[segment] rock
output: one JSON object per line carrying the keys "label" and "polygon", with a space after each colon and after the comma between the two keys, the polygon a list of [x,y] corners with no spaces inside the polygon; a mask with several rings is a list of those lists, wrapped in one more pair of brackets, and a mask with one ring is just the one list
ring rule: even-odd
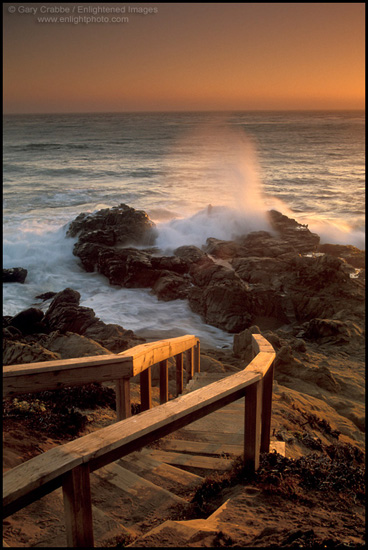
{"label": "rock", "polygon": [[359,338],[364,336],[361,328],[351,321],[344,321],[332,319],[325,319],[313,318],[307,325],[304,334],[305,338],[313,340],[320,340],[338,343],[345,343],[352,342],[354,338]]}
{"label": "rock", "polygon": [[75,333],[67,332],[63,334],[58,331],[54,331],[45,337],[42,342],[43,346],[48,350],[56,354],[62,359],[66,359],[78,357],[94,356],[96,355],[111,354],[111,351],[110,351],[91,339]]}
{"label": "rock", "polygon": [[154,223],[149,218],[145,212],[137,210],[124,204],[120,204],[119,206],[108,209],[103,209],[92,214],[81,213],[69,226],[67,236],[74,237],[78,237],[80,243],[87,242],[97,243],[109,246],[116,245],[125,245],[130,244],[149,245],[153,243],[157,234]]}
{"label": "rock", "polygon": [[281,288],[280,276],[284,276],[287,269],[287,263],[278,258],[270,257],[255,257],[249,256],[245,258],[236,258],[231,263],[232,266],[241,279],[251,284],[261,284],[270,286],[273,288]]}
{"label": "rock", "polygon": [[6,365],[22,364],[60,359],[60,354],[52,352],[35,343],[31,344],[28,344],[17,341],[12,341],[8,339],[3,339],[3,364]]}
{"label": "rock", "polygon": [[226,372],[226,368],[224,367],[223,363],[215,359],[214,358],[204,354],[201,354],[200,359],[200,366],[201,372],[218,373],[222,373]]}
{"label": "rock", "polygon": [[183,275],[189,271],[188,264],[186,260],[180,257],[174,256],[151,256],[150,260],[151,262],[152,268],[161,271],[168,271]]}
{"label": "rock", "polygon": [[245,284],[239,279],[215,276],[213,280],[206,286],[202,287],[194,286],[189,289],[188,297],[190,306],[193,311],[201,315],[205,322],[229,332],[239,332],[251,324],[252,315],[249,313],[251,300],[249,291]]}
{"label": "rock", "polygon": [[69,332],[74,332],[78,334],[84,334],[87,328],[95,322],[96,320],[94,311],[90,308],[79,306],[80,293],[68,288],[57,294],[51,303],[44,317],[44,322],[50,331],[58,330],[62,333]]}
{"label": "rock", "polygon": [[319,257],[299,256],[295,256],[290,266],[296,274],[298,284],[301,284],[311,290],[317,291],[333,284],[349,284],[349,273],[344,269],[345,261],[329,255],[324,255]]}
{"label": "rock", "polygon": [[365,251],[359,249],[351,245],[347,245],[329,244],[321,244],[317,247],[318,252],[327,254],[343,259],[348,263],[353,266],[357,268],[365,268]]}
{"label": "rock", "polygon": [[110,284],[113,284],[130,288],[147,288],[152,287],[160,275],[160,270],[153,267],[151,261],[149,253],[144,251],[133,248],[124,248],[119,250],[101,249],[98,256],[97,264],[97,268],[99,272],[108,277]]}
{"label": "rock", "polygon": [[191,284],[189,279],[172,272],[168,271],[162,271],[159,277],[154,284],[152,289],[152,293],[156,295],[159,299],[164,301],[168,301],[176,299],[183,299],[187,298],[189,288]]}
{"label": "rock", "polygon": [[204,250],[207,254],[214,256],[221,259],[228,259],[240,256],[246,254],[246,250],[242,246],[237,243],[233,241],[226,241],[213,238],[208,238],[205,245]]}
{"label": "rock", "polygon": [[[300,324],[315,318],[331,318],[338,314],[349,317],[353,311],[359,323],[364,318],[364,281],[350,276],[354,268],[340,256],[359,258],[363,256],[353,247],[333,249],[319,244],[319,237],[309,231],[307,227],[275,210],[268,212],[272,232],[256,231],[229,241],[209,238],[202,250],[194,246],[182,246],[174,250],[174,256],[160,256],[157,248],[136,248],[125,246],[129,243],[144,245],[154,243],[155,227],[144,212],[137,211],[125,205],[103,210],[90,215],[82,214],[69,225],[68,236],[79,236],[74,251],[87,271],[96,270],[108,278],[110,284],[131,288],[148,288],[161,300],[187,299],[192,311],[201,315],[205,322],[229,332],[239,332],[255,323],[263,330],[274,330],[284,325]],[[88,311],[79,310],[78,316],[85,315],[80,330],[85,330],[90,319]],[[73,330],[68,325],[70,319],[64,328],[51,325],[50,329]],[[316,249],[331,251],[331,254],[316,255]]]}
{"label": "rock", "polygon": [[97,319],[93,324],[89,325],[84,332],[84,336],[88,337],[114,353],[118,353],[125,350],[145,342],[145,339],[135,335],[133,331],[125,329],[119,325],[113,324],[106,324]]}
{"label": "rock", "polygon": [[271,210],[269,213],[269,221],[272,227],[282,238],[285,241],[299,253],[315,251],[319,245],[320,239],[318,235],[310,232],[306,225],[300,224],[295,220],[288,217],[275,210]]}
{"label": "rock", "polygon": [[[99,258],[105,252],[117,252],[119,248],[130,244],[141,245],[152,245],[157,235],[155,225],[145,212],[136,210],[122,203],[117,207],[101,210],[92,214],[83,213],[70,223],[66,236],[79,238],[73,249],[73,254],[79,257],[86,271],[91,272],[99,265]],[[110,261],[116,264],[116,260],[124,260],[118,255]],[[112,284],[120,284],[113,281]]]}
{"label": "rock", "polygon": [[303,372],[301,377],[306,381],[310,382],[317,385],[317,386],[326,390],[332,393],[338,394],[341,389],[339,384],[334,377],[328,368],[328,367],[322,365],[316,368],[309,368]]}
{"label": "rock", "polygon": [[9,325],[16,328],[24,335],[42,332],[46,332],[46,327],[43,321],[44,313],[40,310],[36,308],[29,308],[23,311],[16,315],[10,320]]}
{"label": "rock", "polygon": [[250,352],[250,355],[252,355],[252,334],[260,334],[261,332],[258,326],[253,326],[248,329],[246,329],[239,333],[234,335],[233,342],[233,351],[234,355],[238,357],[242,357],[245,352]]}
{"label": "rock", "polygon": [[3,268],[3,283],[15,282],[23,284],[24,283],[27,276],[28,272],[25,268],[17,267],[13,268],[11,268],[7,269]]}
{"label": "rock", "polygon": [[206,257],[206,254],[202,250],[195,246],[191,245],[184,245],[174,250],[174,255],[178,257],[186,263],[188,267],[192,264],[197,262],[202,259]]}

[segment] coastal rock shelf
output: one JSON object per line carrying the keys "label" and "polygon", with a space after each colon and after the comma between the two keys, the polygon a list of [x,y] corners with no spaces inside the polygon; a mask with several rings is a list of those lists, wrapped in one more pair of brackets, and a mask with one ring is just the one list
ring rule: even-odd
{"label": "coastal rock shelf", "polygon": [[350,275],[364,265],[364,253],[352,246],[321,245],[319,236],[309,231],[308,227],[274,210],[267,213],[272,233],[264,231],[253,232],[230,241],[209,238],[201,250],[194,246],[182,246],[174,250],[171,256],[162,255],[160,250],[154,247],[157,229],[146,213],[123,204],[114,208],[101,210],[93,214],[80,214],[69,226],[67,236],[78,237],[73,251],[87,271],[97,271],[107,277],[110,284],[130,288],[148,288],[161,300],[186,299],[191,309],[202,317],[205,322],[233,334],[256,324],[263,328],[275,328],[285,325],[307,322],[315,318],[330,318],[347,310],[361,316],[364,306],[362,272],[355,278]]}

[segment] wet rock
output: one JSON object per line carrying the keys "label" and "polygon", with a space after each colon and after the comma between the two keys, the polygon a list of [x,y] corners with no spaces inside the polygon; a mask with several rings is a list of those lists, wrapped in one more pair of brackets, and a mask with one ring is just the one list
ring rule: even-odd
{"label": "wet rock", "polygon": [[184,245],[174,250],[173,254],[185,263],[189,272],[191,265],[203,260],[207,257],[206,253],[197,247],[193,245]]}
{"label": "wet rock", "polygon": [[11,268],[7,269],[3,268],[3,283],[6,283],[15,282],[23,284],[24,283],[28,273],[28,271],[24,268],[18,267],[14,267],[16,268]]}
{"label": "wet rock", "polygon": [[115,324],[106,324],[96,317],[94,311],[90,308],[79,306],[80,294],[72,289],[68,288],[56,295],[44,317],[44,322],[51,331],[58,331],[63,334],[70,332],[85,336],[95,341],[102,346],[113,352],[117,352],[122,351],[139,343],[142,343],[143,339],[136,337],[133,332]]}
{"label": "wet rock", "polygon": [[250,325],[252,316],[249,312],[250,298],[249,290],[243,282],[239,279],[222,277],[222,278],[216,276],[208,285],[203,287],[194,286],[190,288],[188,295],[189,304],[192,310],[201,315],[205,322],[232,333],[241,331]]}
{"label": "wet rock", "polygon": [[245,255],[247,252],[246,248],[242,247],[238,242],[221,240],[214,238],[208,238],[204,247],[204,251],[208,254],[216,257],[222,259],[228,259],[236,257]]}
{"label": "wet rock", "polygon": [[58,330],[63,333],[67,332],[74,332],[78,334],[83,334],[88,327],[95,322],[95,314],[91,308],[79,306],[80,293],[69,288],[68,288],[56,295],[51,304],[44,317],[44,322],[50,331]]}
{"label": "wet rock", "polygon": [[36,308],[29,308],[23,311],[16,315],[10,320],[9,325],[17,329],[24,335],[30,334],[34,333],[45,332],[46,328],[45,324],[43,323],[43,319],[44,315],[42,311]]}
{"label": "wet rock", "polygon": [[271,210],[268,214],[269,220],[272,227],[282,238],[285,241],[299,253],[315,251],[320,242],[320,238],[316,233],[311,233],[307,226],[299,223],[295,220],[288,217],[275,210]]}
{"label": "wet rock", "polygon": [[305,226],[275,210],[269,211],[269,219],[272,232],[257,231],[230,241],[209,238],[202,250],[195,246],[182,246],[174,250],[173,256],[160,256],[158,249],[127,247],[128,242],[140,245],[154,242],[155,227],[145,213],[136,211],[125,204],[112,209],[105,209],[93,214],[82,214],[69,226],[68,235],[80,237],[73,250],[87,271],[96,270],[107,277],[111,284],[131,288],[149,288],[161,300],[186,299],[194,312],[200,314],[205,322],[229,332],[239,332],[255,323],[265,330],[274,330],[284,325],[302,324],[315,318],[328,319],[342,313],[347,317],[353,312],[359,322],[364,316],[364,282],[350,277],[353,267],[348,265],[342,255],[360,257],[354,248],[346,250],[327,248],[322,249],[335,254],[316,254],[316,250],[322,250],[318,237]]}
{"label": "wet rock", "polygon": [[133,248],[125,248],[118,250],[105,249],[100,251],[97,264],[99,272],[106,276],[111,284],[132,288],[148,288],[152,287],[160,275],[160,270],[153,268],[150,257],[150,253]]}
{"label": "wet rock", "polygon": [[159,277],[154,284],[152,289],[152,293],[156,295],[159,299],[164,301],[168,301],[176,299],[183,299],[187,298],[189,290],[191,283],[189,278],[181,276],[174,272],[166,271],[162,271]]}
{"label": "wet rock", "polygon": [[348,263],[353,266],[357,268],[365,268],[365,251],[359,249],[351,245],[347,245],[331,244],[325,243],[327,244],[320,244],[318,247],[318,252],[327,254],[343,259]]}
{"label": "wet rock", "polygon": [[74,237],[78,236],[79,242],[89,242],[102,244],[110,246],[115,245],[124,245],[131,244],[148,245],[153,244],[156,237],[155,225],[149,218],[145,212],[137,210],[123,203],[116,207],[104,209],[91,214],[81,213],[74,221],[69,224],[67,236]]}

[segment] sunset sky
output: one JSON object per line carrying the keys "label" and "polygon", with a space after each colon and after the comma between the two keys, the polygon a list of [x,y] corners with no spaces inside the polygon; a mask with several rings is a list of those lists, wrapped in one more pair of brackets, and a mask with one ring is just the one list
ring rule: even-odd
{"label": "sunset sky", "polygon": [[[108,112],[135,111],[290,109],[364,109],[365,3],[185,3],[3,3],[4,45],[4,113]],[[127,12],[131,7],[150,8],[152,13],[140,14]],[[71,21],[45,22],[39,18],[69,17]],[[50,8],[68,8],[69,13],[53,13]],[[97,8],[111,8],[111,13],[92,13]],[[25,8],[33,8],[36,13],[24,13]],[[115,8],[125,8],[125,13],[117,13]],[[111,22],[114,17],[125,21]]]}

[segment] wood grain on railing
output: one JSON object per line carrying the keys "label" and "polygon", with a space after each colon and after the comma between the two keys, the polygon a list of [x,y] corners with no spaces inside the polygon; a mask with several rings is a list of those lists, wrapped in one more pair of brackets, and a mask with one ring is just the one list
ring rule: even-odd
{"label": "wood grain on railing", "polygon": [[[72,359],[48,361],[36,363],[5,366],[3,370],[3,398],[12,397],[20,394],[60,389],[71,386],[83,385],[93,382],[100,382],[115,381],[117,420],[122,420],[131,416],[130,389],[130,378],[140,373],[141,401],[141,410],[146,410],[152,407],[151,386],[151,366],[188,351],[195,349],[199,346],[199,339],[192,335],[185,336],[139,345],[118,354]],[[168,398],[168,381],[163,375],[162,402],[166,402]],[[177,362],[178,378],[182,369],[182,363]],[[199,356],[194,364],[199,373]],[[179,384],[177,394],[182,392],[183,386]]]}
{"label": "wood grain on railing", "polygon": [[[131,417],[50,450],[6,472],[3,478],[3,517],[7,516],[62,486],[64,497],[68,546],[93,546],[92,519],[92,507],[89,485],[89,473],[108,464],[245,396],[244,460],[246,465],[253,470],[258,468],[261,448],[269,439],[272,393],[272,372],[275,353],[261,335],[253,335],[254,351],[257,355],[245,369],[221,380]],[[144,359],[142,347],[138,350],[136,367],[141,376],[150,372],[150,366],[158,362],[162,365],[162,380],[167,380],[165,360],[168,353],[181,357],[188,342],[181,341],[176,345],[163,341],[164,352],[159,352],[159,342],[151,348],[145,344],[148,358]],[[194,350],[194,371],[199,365],[199,340],[192,337],[191,343]],[[161,398],[166,399],[166,389]]]}

